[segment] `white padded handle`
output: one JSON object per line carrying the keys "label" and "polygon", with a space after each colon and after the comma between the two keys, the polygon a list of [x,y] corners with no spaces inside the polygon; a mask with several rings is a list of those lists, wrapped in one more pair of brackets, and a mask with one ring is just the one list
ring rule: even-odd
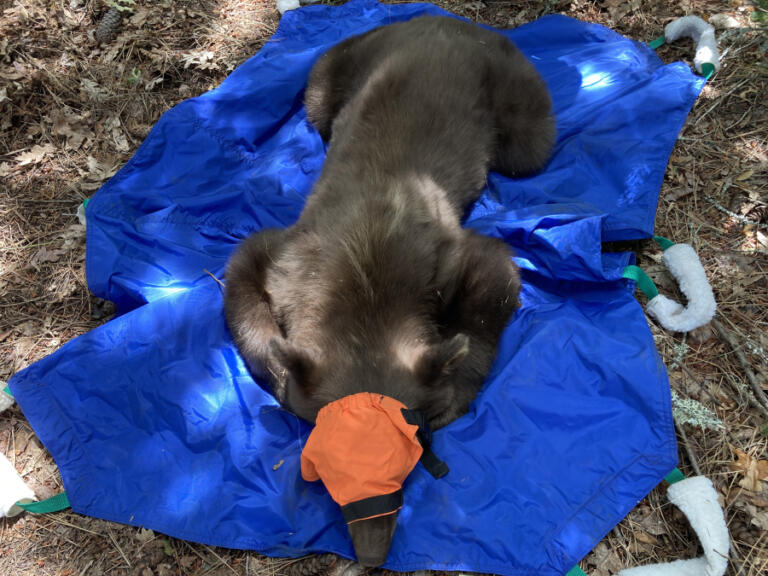
{"label": "white padded handle", "polygon": [[[14,401],[13,396],[7,394],[4,390],[0,389],[0,414],[5,410],[13,405]],[[0,382],[0,388],[6,385],[1,381]]]}
{"label": "white padded handle", "polygon": [[658,295],[649,301],[646,307],[647,312],[659,321],[664,328],[673,331],[686,332],[704,325],[711,321],[717,308],[712,289],[707,279],[706,274],[697,254],[691,246],[686,244],[675,244],[664,251],[663,259],[670,272],[677,280],[681,289],[688,301],[686,308],[677,302],[663,295]]}
{"label": "white padded handle", "polygon": [[720,68],[720,61],[713,26],[696,16],[691,15],[676,19],[668,24],[665,28],[665,41],[672,43],[681,37],[688,37],[694,40],[696,47],[694,62],[696,69],[701,75],[706,73],[703,69],[704,64],[711,64],[716,73]]}
{"label": "white padded handle", "polygon": [[20,501],[25,502],[32,502],[35,498],[34,493],[24,482],[13,466],[4,454],[0,453],[0,517],[12,517],[24,511],[15,504]]}
{"label": "white padded handle", "polygon": [[697,476],[673,483],[667,491],[668,499],[685,514],[701,543],[705,556],[693,559],[679,560],[669,563],[661,563],[627,569],[620,572],[617,576],[724,576],[728,564],[729,536],[723,511],[719,503],[717,494],[711,481],[703,476]]}
{"label": "white padded handle", "polygon": [[[13,466],[4,454],[0,453],[0,518],[5,517],[12,517],[24,511],[14,504],[20,501],[25,502],[29,502],[33,501],[35,497],[34,493],[24,482]],[[0,413],[14,404],[14,398],[0,388]]]}
{"label": "white padded handle", "polygon": [[277,0],[276,6],[280,14],[283,15],[287,11],[297,9],[303,4],[312,4],[317,2],[320,0]]}

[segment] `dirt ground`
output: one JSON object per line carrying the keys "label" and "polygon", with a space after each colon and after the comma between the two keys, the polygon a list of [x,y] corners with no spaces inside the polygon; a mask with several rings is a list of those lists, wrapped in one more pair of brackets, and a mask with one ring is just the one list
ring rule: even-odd
{"label": "dirt ground", "polygon": [[[77,206],[129,159],[162,113],[180,101],[213,88],[268,40],[280,20],[273,0],[137,0],[114,39],[99,45],[93,31],[107,9],[103,0],[0,0],[0,380],[8,380],[14,373],[110,318],[111,306],[90,296],[84,278],[84,230],[76,218]],[[651,323],[659,350],[668,366],[675,399],[681,466],[686,475],[700,472],[711,478],[720,493],[732,539],[730,576],[768,574],[768,353],[768,118],[765,105],[768,91],[768,0],[639,1],[635,0],[441,1],[436,3],[473,20],[499,27],[513,27],[548,13],[561,13],[612,27],[624,35],[646,42],[662,34],[664,24],[683,14],[730,15],[729,28],[717,31],[724,66],[705,88],[679,137],[661,190],[656,232],[695,245],[711,280],[719,306],[717,321],[686,336],[665,332]],[[190,543],[148,531],[64,512],[0,520],[0,576],[169,575],[360,573],[360,569],[341,559],[329,568]],[[591,575],[606,576],[631,565],[700,555],[698,542],[679,512],[666,502],[663,486],[650,494],[580,565]],[[16,406],[0,415],[0,448],[41,498],[63,490],[56,467]],[[676,286],[661,266],[660,251],[649,241],[630,246],[665,294],[676,294]],[[658,50],[665,62],[693,59],[690,41]]]}

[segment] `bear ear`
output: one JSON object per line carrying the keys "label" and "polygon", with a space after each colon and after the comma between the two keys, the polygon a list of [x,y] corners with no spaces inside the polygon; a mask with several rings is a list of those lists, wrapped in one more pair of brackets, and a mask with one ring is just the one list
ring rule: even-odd
{"label": "bear ear", "polygon": [[311,357],[305,352],[284,339],[273,338],[270,342],[270,347],[273,356],[278,366],[288,374],[275,374],[278,380],[284,380],[286,375],[292,379],[299,389],[306,389],[309,385],[310,378],[314,367],[314,363]]}
{"label": "bear ear", "polygon": [[469,339],[465,334],[459,333],[451,338],[430,346],[426,350],[418,361],[416,367],[416,375],[426,384],[436,382],[442,377],[450,375],[468,354],[469,350]]}

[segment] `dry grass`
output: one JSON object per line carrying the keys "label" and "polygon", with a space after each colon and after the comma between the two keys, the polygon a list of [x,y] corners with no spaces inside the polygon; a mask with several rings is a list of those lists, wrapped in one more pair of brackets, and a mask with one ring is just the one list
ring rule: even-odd
{"label": "dry grass", "polygon": [[[93,43],[92,34],[105,5],[91,0],[0,0],[0,380],[5,378],[109,318],[109,305],[91,298],[84,281],[84,236],[75,216],[76,207],[129,158],[163,112],[181,100],[216,86],[230,70],[258,50],[280,21],[272,0],[199,0],[137,1],[136,15],[124,22],[119,37],[103,47]],[[501,27],[511,27],[554,11],[610,26],[628,36],[647,41],[659,35],[669,19],[687,13],[729,13],[738,19],[740,28],[718,33],[725,66],[706,88],[686,123],[667,169],[657,216],[657,232],[692,244],[699,250],[719,303],[718,323],[682,337],[653,328],[659,350],[670,368],[671,385],[680,398],[697,400],[722,420],[723,428],[708,430],[688,424],[680,425],[681,465],[686,474],[698,469],[713,480],[723,500],[734,546],[729,575],[757,576],[768,573],[768,493],[765,483],[750,476],[750,462],[766,458],[768,407],[758,396],[768,376],[768,119],[764,103],[768,87],[767,38],[750,17],[754,5],[742,0],[697,2],[652,0],[473,2],[438,0],[438,4],[477,21]],[[154,533],[64,512],[45,516],[25,516],[0,522],[0,575],[55,575],[108,574],[167,575],[284,574],[296,570],[300,563],[183,542]],[[695,536],[657,488],[581,564],[591,575],[604,576],[629,565],[700,554]],[[62,490],[56,467],[16,407],[0,416],[0,447],[40,497]],[[677,289],[659,266],[659,251],[648,242],[635,244],[640,261],[667,294]],[[690,44],[660,49],[665,61],[691,58]],[[334,572],[357,572],[346,562],[338,562]]]}

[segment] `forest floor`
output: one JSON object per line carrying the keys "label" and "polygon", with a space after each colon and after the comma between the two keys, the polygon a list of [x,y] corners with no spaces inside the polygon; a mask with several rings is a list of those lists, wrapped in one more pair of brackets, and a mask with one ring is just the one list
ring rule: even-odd
{"label": "forest floor", "polygon": [[[84,230],[76,216],[77,207],[131,157],[160,115],[183,99],[211,90],[269,39],[281,19],[272,0],[137,0],[115,39],[100,45],[93,34],[106,8],[101,0],[0,0],[0,380],[7,381],[14,373],[110,319],[111,306],[90,296],[84,277]],[[767,0],[654,0],[440,1],[435,3],[472,20],[502,28],[514,27],[549,13],[560,13],[611,27],[626,36],[647,42],[661,35],[668,21],[686,14],[731,16],[730,27],[717,32],[723,67],[705,87],[680,134],[666,171],[656,218],[656,232],[697,248],[718,301],[717,322],[684,336],[663,331],[651,322],[656,344],[667,365],[676,400],[681,469],[687,474],[701,472],[713,480],[724,507],[733,547],[728,575],[758,576],[768,574],[768,409],[763,392],[768,388],[768,62]],[[295,562],[181,541],[157,533],[66,512],[39,516],[27,514],[0,521],[0,576],[167,575],[284,574],[298,567]],[[580,564],[590,575],[607,576],[629,566],[702,554],[695,536],[660,486],[641,502]],[[63,490],[57,468],[16,406],[0,415],[0,448],[41,499]],[[635,243],[639,261],[665,293],[680,296],[673,280],[664,272],[659,249],[647,241]],[[690,41],[658,50],[663,61],[693,60]],[[361,569],[341,560],[330,573],[358,574]]]}

